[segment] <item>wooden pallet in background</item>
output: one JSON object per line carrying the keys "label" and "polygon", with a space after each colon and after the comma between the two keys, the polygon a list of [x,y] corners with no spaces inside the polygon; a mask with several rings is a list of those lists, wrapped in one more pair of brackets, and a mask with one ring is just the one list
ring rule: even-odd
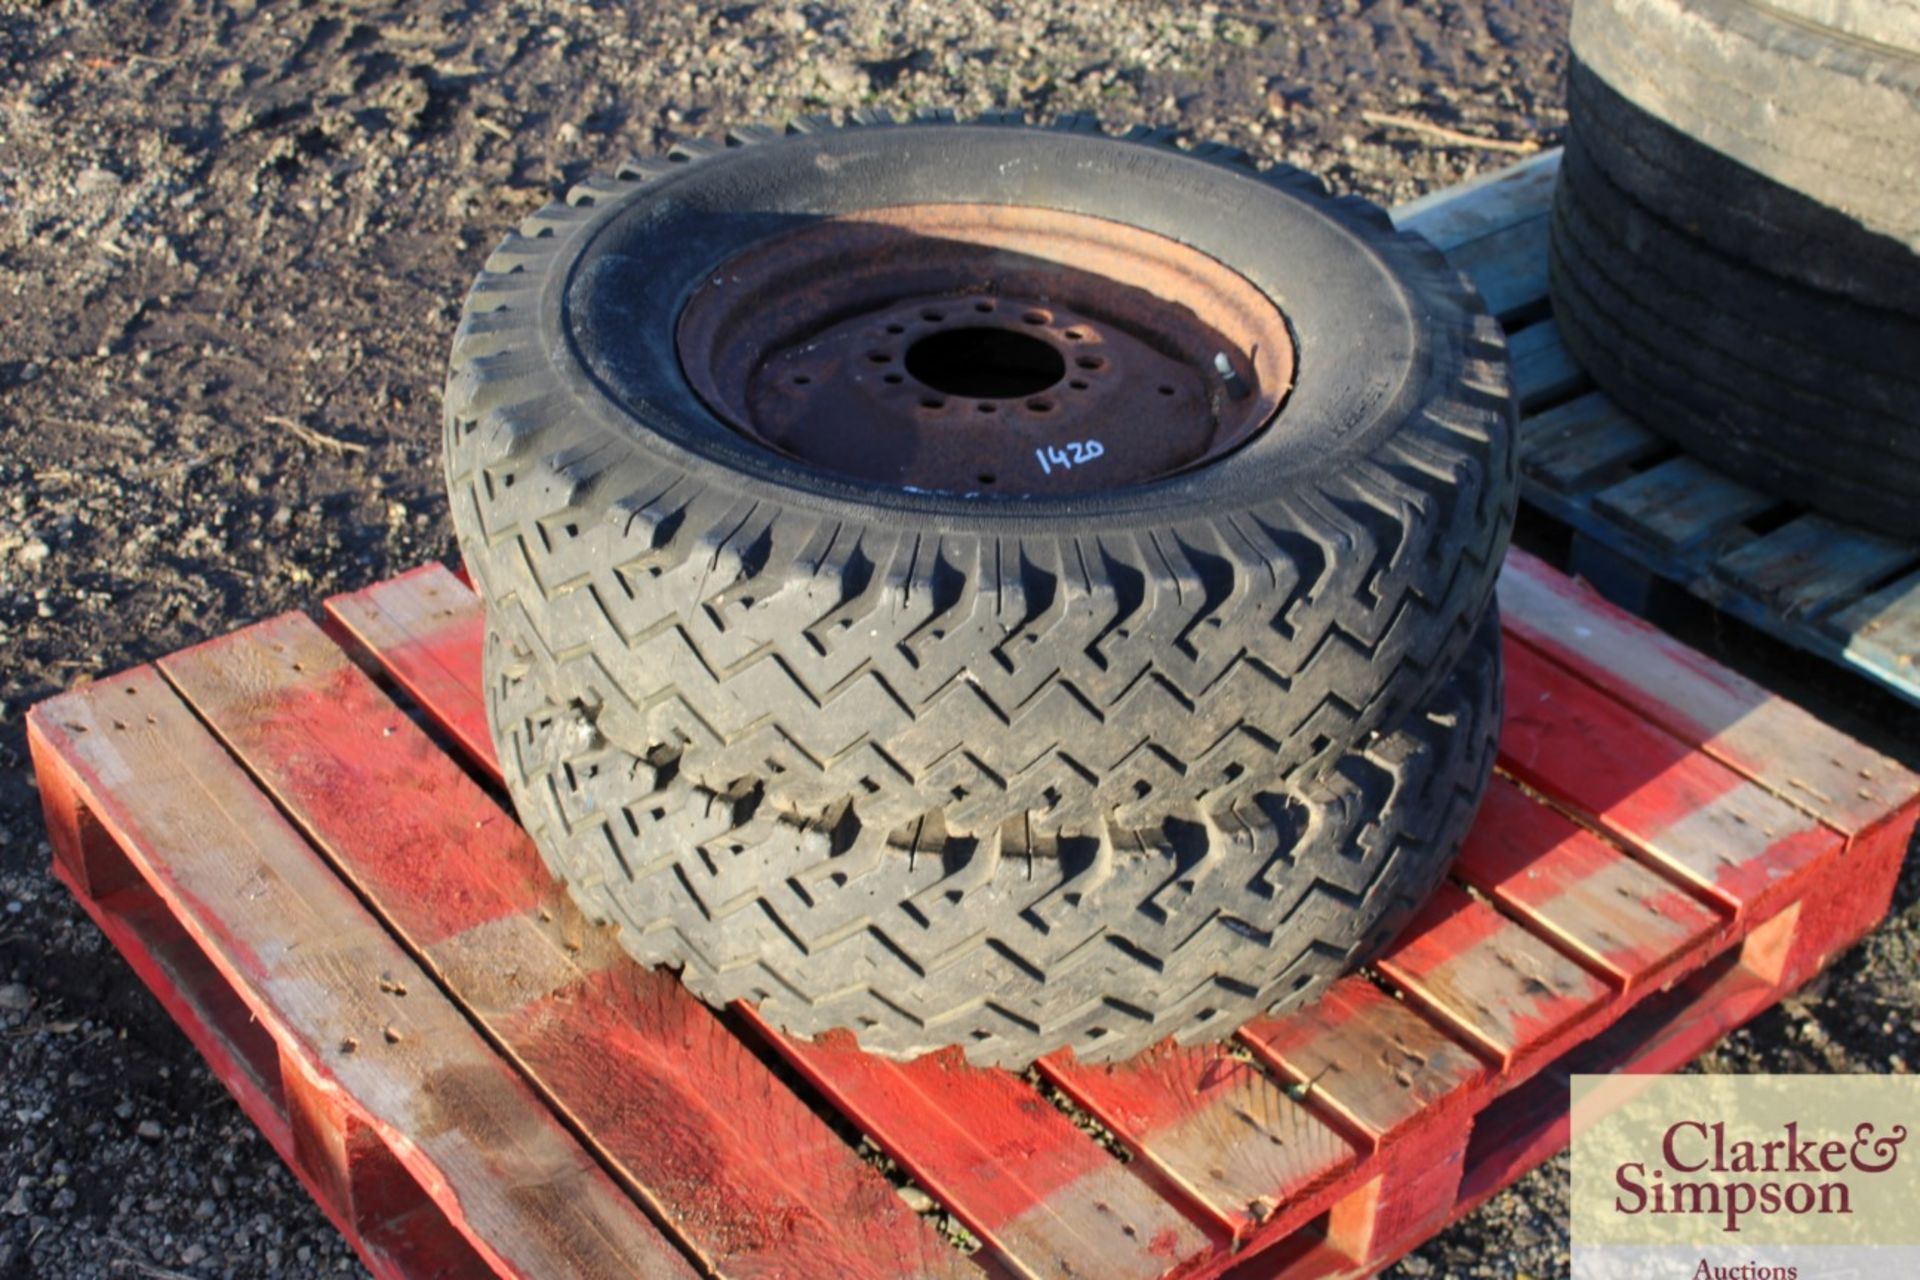
{"label": "wooden pallet in background", "polygon": [[[1498,778],[1451,881],[1372,972],[1346,978],[1309,1011],[1252,1023],[1228,1046],[1159,1049],[1112,1069],[1054,1056],[1030,1076],[969,1067],[949,1052],[902,1065],[862,1054],[842,1035],[802,1043],[765,1026],[745,1007],[709,1010],[664,973],[641,969],[575,911],[503,804],[480,698],[481,605],[455,575],[435,565],[328,603],[325,624],[290,613],[39,705],[28,722],[59,873],[380,1277],[883,1276],[1303,1277],[1365,1275],[1397,1258],[1565,1145],[1570,1072],[1673,1069],[1805,980],[1883,915],[1920,805],[1920,780],[1516,552],[1502,576],[1509,703]],[[863,1154],[868,1139],[982,1243],[971,1256],[950,1246]],[[1099,1119],[1112,1143],[1088,1133],[1059,1097]]]}
{"label": "wooden pallet in background", "polygon": [[1660,585],[1666,582],[1789,644],[1860,672],[1899,696],[1920,705],[1920,540],[1902,541],[1856,529],[1746,487],[1681,451],[1641,423],[1658,421],[1659,405],[1617,406],[1587,382],[1561,345],[1546,296],[1548,215],[1560,157],[1556,150],[1476,182],[1437,193],[1393,211],[1398,225],[1425,234],[1473,277],[1510,334],[1523,413],[1523,496],[1527,503],[1569,527],[1574,535],[1570,568],[1615,602],[1658,621]]}

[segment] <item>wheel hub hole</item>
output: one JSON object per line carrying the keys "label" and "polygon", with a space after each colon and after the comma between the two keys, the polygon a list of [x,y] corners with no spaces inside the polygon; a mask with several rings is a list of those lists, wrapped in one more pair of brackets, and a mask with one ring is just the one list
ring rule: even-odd
{"label": "wheel hub hole", "polygon": [[906,352],[905,363],[908,372],[925,385],[950,396],[983,399],[1028,397],[1052,387],[1066,375],[1066,361],[1052,345],[1037,337],[1000,328],[970,327],[943,331],[915,341]]}

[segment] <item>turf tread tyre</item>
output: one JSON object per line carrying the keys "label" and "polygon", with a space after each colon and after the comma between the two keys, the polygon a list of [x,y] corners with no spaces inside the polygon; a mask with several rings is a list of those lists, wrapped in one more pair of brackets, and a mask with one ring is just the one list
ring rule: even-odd
{"label": "turf tread tyre", "polygon": [[1253,794],[1197,823],[1173,820],[1142,831],[1117,823],[1039,857],[1023,845],[1019,824],[980,840],[923,838],[907,849],[865,836],[848,843],[830,822],[800,828],[742,794],[718,795],[606,741],[578,702],[559,702],[541,688],[530,656],[490,627],[484,679],[508,788],[537,847],[591,919],[617,924],[623,946],[643,962],[678,967],[685,986],[713,1004],[751,1000],[772,1023],[801,1036],[850,1027],[865,1050],[907,1059],[957,1042],[975,1064],[1017,1067],[1066,1046],[1087,1062],[1127,1058],[1170,1035],[1183,1042],[1218,1039],[1254,1015],[1299,1006],[1394,937],[1442,880],[1490,777],[1500,717],[1499,624],[1490,614],[1465,659],[1434,699],[1296,792]]}
{"label": "turf tread tyre", "polygon": [[[951,513],[873,514],[709,465],[657,444],[560,371],[570,354],[543,326],[577,253],[632,203],[753,147],[788,146],[765,131],[734,131],[724,142],[678,144],[664,160],[635,160],[531,217],[485,263],[455,340],[446,411],[446,454],[454,523],[493,620],[556,700],[583,706],[599,736],[718,795],[749,791],[794,824],[835,821],[873,839],[933,819],[954,835],[987,836],[1018,815],[1044,836],[1201,821],[1280,779],[1305,784],[1430,698],[1459,661],[1486,610],[1514,514],[1516,458],[1504,339],[1467,282],[1427,245],[1329,198],[1318,181],[1284,168],[1257,171],[1228,149],[1185,152],[1154,133],[1091,140],[1259,184],[1273,198],[1310,203],[1394,273],[1432,342],[1387,403],[1403,415],[1396,430],[1261,503],[1219,511],[1193,500],[1175,515],[1117,521],[1090,509],[1072,533],[1040,522],[1006,521],[990,529]],[[876,112],[848,123],[922,144],[974,130],[1032,132],[1008,117],[890,127]],[[827,121],[792,125],[803,138],[834,133]],[[1088,135],[1089,123],[1075,118],[1061,132]]]}

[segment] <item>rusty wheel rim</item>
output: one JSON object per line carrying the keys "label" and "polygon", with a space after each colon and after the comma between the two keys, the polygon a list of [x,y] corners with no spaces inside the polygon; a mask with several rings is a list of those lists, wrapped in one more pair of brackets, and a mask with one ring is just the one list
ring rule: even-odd
{"label": "rusty wheel rim", "polygon": [[1284,316],[1260,289],[1213,258],[1156,233],[1081,214],[1011,205],[917,204],[824,219],[769,238],[721,264],[693,291],[680,315],[676,337],[681,369],[709,409],[739,433],[794,460],[857,480],[909,489],[1008,498],[1104,491],[1152,482],[1212,462],[1261,433],[1279,413],[1295,376],[1295,348]]}

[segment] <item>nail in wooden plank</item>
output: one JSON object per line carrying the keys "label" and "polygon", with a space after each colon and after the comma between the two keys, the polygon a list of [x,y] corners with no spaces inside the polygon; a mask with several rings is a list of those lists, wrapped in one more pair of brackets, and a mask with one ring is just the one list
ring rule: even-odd
{"label": "nail in wooden plank", "polygon": [[970,1067],[952,1050],[900,1064],[862,1053],[848,1033],[832,1033],[810,1042],[782,1035],[743,1007],[742,1011],[793,1064],[1022,1275],[1033,1277],[1156,1277],[1169,1273],[1212,1247],[1208,1237],[1017,1077],[1006,1072]]}
{"label": "nail in wooden plank", "polygon": [[1455,868],[1455,874],[1554,940],[1613,977],[1629,993],[1659,981],[1681,957],[1715,940],[1725,920],[1670,880],[1665,879],[1533,797],[1508,779],[1495,777]]}
{"label": "nail in wooden plank", "polygon": [[[346,1096],[417,1181],[457,1204],[475,1246],[501,1274],[534,1277],[693,1277],[684,1258],[609,1179],[392,939],[375,924],[346,887],[219,747],[152,668],[141,668],[35,708],[32,729],[71,765],[86,803],[280,1045],[314,1070],[322,1088]],[[383,973],[408,986],[413,995],[399,999],[378,982]]]}
{"label": "nail in wooden plank", "polygon": [[1051,1055],[1038,1063],[1041,1072],[1237,1236],[1244,1235],[1354,1165],[1358,1153],[1351,1143],[1254,1066],[1223,1045],[1184,1048],[1167,1042],[1124,1063],[1107,1066],[1082,1065],[1067,1053]]}
{"label": "nail in wooden plank", "polygon": [[1608,987],[1558,951],[1457,888],[1445,884],[1378,965],[1380,971],[1428,1010],[1497,1058],[1509,1082],[1526,1074],[1558,1049],[1562,1035],[1611,996]]}
{"label": "nail in wooden plank", "polygon": [[[590,927],[548,872],[520,827],[307,618],[292,613],[167,658],[161,668],[228,746],[526,1072],[707,1264],[725,1275],[774,1271],[797,1255],[841,1276],[960,1275],[974,1269],[946,1245],[707,1009],[666,973],[646,971],[623,956],[609,930]],[[368,806],[366,795],[432,796],[432,804]]]}
{"label": "nail in wooden plank", "polygon": [[1841,842],[1838,834],[1764,789],[1684,743],[1521,642],[1509,639],[1505,644],[1506,716],[1500,747],[1500,762],[1528,785],[1542,791],[1693,885],[1708,891],[1742,918],[1762,918],[1805,889],[1804,878]]}
{"label": "nail in wooden plank", "polygon": [[1380,990],[1362,975],[1341,979],[1310,1007],[1281,1017],[1258,1019],[1241,1028],[1239,1038],[1307,1091],[1310,1098],[1344,1116],[1353,1128],[1370,1136],[1375,1146],[1412,1125],[1436,1122],[1466,1106],[1489,1075],[1486,1062],[1452,1034]]}
{"label": "nail in wooden plank", "polygon": [[1609,606],[1592,592],[1524,552],[1511,551],[1503,568],[1498,589],[1504,629],[1630,706],[1636,713],[1852,837],[1920,794],[1920,777],[1635,617]]}

